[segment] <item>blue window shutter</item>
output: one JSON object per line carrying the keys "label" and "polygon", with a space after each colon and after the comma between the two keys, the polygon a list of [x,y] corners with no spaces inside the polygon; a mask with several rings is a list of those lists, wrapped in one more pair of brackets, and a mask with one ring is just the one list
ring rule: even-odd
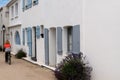
{"label": "blue window shutter", "polygon": [[40,26],[37,26],[36,29],[36,37],[39,38],[40,38]]}
{"label": "blue window shutter", "polygon": [[18,31],[16,31],[15,36],[15,40],[16,44],[20,45],[20,36]]}
{"label": "blue window shutter", "polygon": [[44,36],[44,41],[45,43],[44,42],[45,46],[45,64],[48,65],[49,65],[49,30],[45,28],[44,30],[45,38]]}
{"label": "blue window shutter", "polygon": [[80,25],[76,25],[74,26],[73,27],[73,28],[72,37],[73,35],[72,40],[72,52],[75,54],[80,53]]}
{"label": "blue window shutter", "polygon": [[32,6],[32,0],[27,0],[27,8],[31,8]]}
{"label": "blue window shutter", "polygon": [[25,9],[25,0],[22,0],[22,2],[23,12]]}
{"label": "blue window shutter", "polygon": [[62,54],[62,28],[61,27],[57,27],[57,48],[58,54]]}
{"label": "blue window shutter", "polygon": [[29,50],[29,56],[32,56],[32,30],[29,26],[29,28],[27,28],[27,43]]}
{"label": "blue window shutter", "polygon": [[23,45],[25,45],[25,30],[23,28]]}

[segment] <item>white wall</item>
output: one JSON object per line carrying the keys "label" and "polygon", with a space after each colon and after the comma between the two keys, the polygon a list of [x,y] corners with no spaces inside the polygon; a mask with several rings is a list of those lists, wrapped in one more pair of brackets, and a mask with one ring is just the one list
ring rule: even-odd
{"label": "white wall", "polygon": [[[81,13],[82,5],[82,1],[80,0],[74,0],[74,4],[73,1],[65,0],[60,0],[59,2],[55,0],[47,1],[43,0],[39,0],[39,4],[35,6],[32,6],[32,8],[25,10],[22,14],[22,26],[23,28],[28,27],[32,27],[38,25],[44,25],[45,28],[57,27],[60,26],[58,27],[63,27],[67,25],[71,25],[80,24],[82,19],[82,11]],[[44,40],[42,44],[41,39],[39,40],[38,38],[37,43],[38,47],[36,48],[40,48],[37,52],[39,56],[39,53],[42,55],[37,59],[41,60],[41,56],[42,56],[43,54],[43,58],[42,59],[44,59],[45,58],[44,53],[45,55],[44,50]],[[63,58],[63,56],[58,56],[58,60]],[[42,48],[43,50],[40,49]],[[42,62],[43,61],[45,60],[42,60]],[[52,42],[51,44],[53,44]]]}
{"label": "white wall", "polygon": [[86,54],[89,61],[93,68],[92,79],[93,80],[120,80],[120,62],[119,64],[120,56],[120,36],[119,38],[120,30],[120,9],[119,11],[120,5],[120,1],[118,0],[84,0],[83,13],[83,27],[84,31],[82,45],[82,50],[84,54]]}
{"label": "white wall", "polygon": [[5,13],[9,11],[8,10],[6,6],[3,6],[3,10],[1,10],[0,15],[0,45],[3,45],[3,39],[2,41],[3,37],[2,27],[4,24],[6,28],[5,35],[5,41],[6,39],[6,35],[8,32],[7,33],[8,21],[8,14]]}
{"label": "white wall", "polygon": [[[25,10],[22,16],[24,18],[23,23],[25,26],[29,26],[27,25],[29,22],[30,27],[31,25],[35,25],[39,23],[39,24],[43,24],[46,27],[51,27],[55,26],[53,27],[59,26],[63,27],[65,25],[69,25],[76,24],[80,23],[82,18],[81,17],[82,1],[80,0],[74,0],[74,4],[73,1],[65,0],[59,0],[61,1],[53,0],[49,1],[49,0],[48,1],[44,0],[39,0],[39,4],[27,10]],[[75,16],[75,15],[79,15],[80,16]]]}
{"label": "white wall", "polygon": [[[9,8],[9,26],[18,25],[16,24],[21,24],[21,17],[22,7],[21,9],[22,4],[21,6],[22,0],[17,0],[17,1],[10,5]],[[15,4],[18,3],[18,15],[15,15]],[[13,5],[14,9],[14,13],[13,11],[14,16],[12,18],[12,13],[11,9]]]}
{"label": "white wall", "polygon": [[[45,1],[47,0],[43,0],[39,1],[39,4],[27,10],[22,13],[22,19],[23,26],[21,27],[30,27],[43,24],[45,28],[46,26],[47,28],[55,26],[54,27],[60,26],[62,27],[68,25],[74,26],[73,25],[79,24],[81,25],[80,30],[81,50],[87,57],[90,63],[90,64],[93,68],[92,76],[92,80],[119,80],[120,78],[119,73],[120,75],[120,68],[119,70],[120,64],[118,61],[119,61],[120,54],[120,48],[119,50],[120,44],[120,40],[119,36],[120,30],[119,25],[120,27],[120,15],[119,17],[120,11],[119,9],[120,5],[119,6],[120,1],[118,0],[76,0],[72,1],[68,0],[60,0],[59,2],[56,0],[51,0]],[[37,51],[38,52],[42,53],[41,56],[44,56],[44,50],[43,43],[41,48],[41,42],[42,41],[38,40]],[[42,51],[39,50],[39,48],[42,49]],[[44,59],[44,58],[45,57],[41,58]]]}
{"label": "white wall", "polygon": [[[14,28],[14,27],[9,29],[10,37],[10,41],[13,54],[15,54],[21,49],[22,49],[21,43],[22,45],[22,42],[20,42],[21,44],[19,45],[18,46],[15,42],[15,35],[16,31],[18,31],[20,36],[20,40],[22,36],[20,35],[21,33],[21,26],[16,26],[16,28]],[[12,32],[12,37],[11,35]]]}

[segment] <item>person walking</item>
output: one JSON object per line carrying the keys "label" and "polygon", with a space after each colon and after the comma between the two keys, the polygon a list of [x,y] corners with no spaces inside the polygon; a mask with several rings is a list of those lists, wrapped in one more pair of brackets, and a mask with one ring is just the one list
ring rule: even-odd
{"label": "person walking", "polygon": [[11,50],[11,46],[9,40],[6,40],[5,45],[4,43],[5,53],[5,62],[8,62],[8,55],[9,55]]}

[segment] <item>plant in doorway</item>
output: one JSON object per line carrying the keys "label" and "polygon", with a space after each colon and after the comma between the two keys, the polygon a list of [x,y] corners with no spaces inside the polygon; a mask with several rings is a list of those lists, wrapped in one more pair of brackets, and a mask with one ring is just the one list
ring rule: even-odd
{"label": "plant in doorway", "polygon": [[15,56],[17,59],[21,59],[22,57],[26,57],[26,53],[21,49],[20,49]]}
{"label": "plant in doorway", "polygon": [[76,54],[73,53],[69,55],[56,67],[55,74],[56,78],[59,80],[90,80],[91,76],[92,67],[91,67],[87,64],[89,63],[84,61],[86,61],[85,58],[82,53]]}

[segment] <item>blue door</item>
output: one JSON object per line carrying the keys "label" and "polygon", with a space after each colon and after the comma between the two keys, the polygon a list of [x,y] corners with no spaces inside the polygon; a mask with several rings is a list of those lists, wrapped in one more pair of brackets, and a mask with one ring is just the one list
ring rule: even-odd
{"label": "blue door", "polygon": [[29,28],[27,28],[27,43],[29,50],[29,56],[32,56],[32,30],[29,26]]}

